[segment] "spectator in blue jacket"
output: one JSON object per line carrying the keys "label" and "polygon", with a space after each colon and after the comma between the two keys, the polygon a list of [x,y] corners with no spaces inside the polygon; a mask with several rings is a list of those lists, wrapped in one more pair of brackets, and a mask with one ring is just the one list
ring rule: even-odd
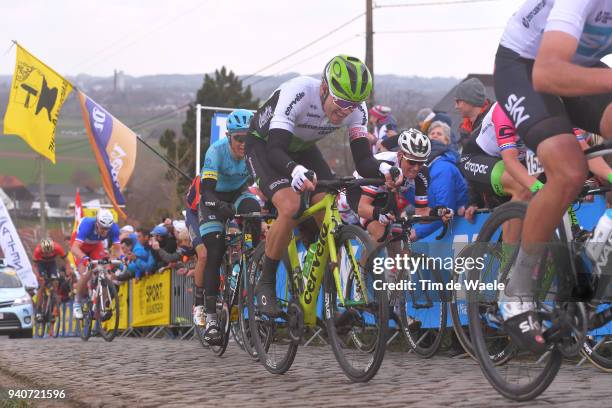
{"label": "spectator in blue jacket", "polygon": [[153,267],[153,259],[151,255],[138,241],[128,237],[126,237],[121,242],[122,251],[128,261],[127,265],[127,269],[136,280],[140,279],[145,273]]}
{"label": "spectator in blue jacket", "polygon": [[[428,190],[428,205],[431,209],[437,206],[443,206],[452,209],[455,214],[462,215],[468,202],[468,189],[467,184],[457,165],[458,154],[450,148],[451,134],[450,127],[445,123],[441,121],[435,121],[429,127],[429,137],[431,140],[432,150],[428,160],[428,166],[430,182]],[[427,236],[442,226],[442,222],[436,222],[428,224],[419,224],[415,225],[415,230],[418,236]]]}

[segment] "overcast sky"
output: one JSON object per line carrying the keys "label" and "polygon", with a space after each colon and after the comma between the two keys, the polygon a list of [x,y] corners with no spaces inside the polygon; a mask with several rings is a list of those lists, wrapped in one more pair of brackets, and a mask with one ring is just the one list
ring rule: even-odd
{"label": "overcast sky", "polygon": [[[30,0],[10,1],[2,0],[0,10],[3,20],[0,30],[0,74],[12,74],[15,62],[15,49],[8,50],[12,40],[16,40],[40,59],[62,74],[71,75],[82,73],[99,76],[110,76],[115,68],[133,76],[166,73],[190,74],[210,72],[224,65],[241,75],[251,74],[295,51],[345,23],[365,11],[365,0],[125,0]],[[374,68],[376,74],[462,77],[469,73],[491,73],[495,51],[505,23],[523,0],[493,0],[453,5],[442,4],[414,7],[382,7],[374,10]],[[335,54],[345,53],[365,58],[365,17],[362,16],[321,41],[261,72],[264,76],[288,72],[313,73],[321,71],[326,61]],[[380,5],[426,3],[446,3],[459,0],[379,0],[374,3]],[[478,29],[491,28],[486,30],[386,34],[385,31]]]}

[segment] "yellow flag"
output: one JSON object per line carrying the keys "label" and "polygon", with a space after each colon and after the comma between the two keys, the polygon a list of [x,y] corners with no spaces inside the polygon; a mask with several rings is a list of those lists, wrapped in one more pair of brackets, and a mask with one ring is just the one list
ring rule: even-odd
{"label": "yellow flag", "polygon": [[33,150],[46,157],[55,164],[55,128],[61,107],[72,90],[72,85],[66,80],[32,55],[19,45],[17,45],[17,52],[16,65],[10,92],[9,101],[4,119],[4,134],[18,135],[26,141]]}

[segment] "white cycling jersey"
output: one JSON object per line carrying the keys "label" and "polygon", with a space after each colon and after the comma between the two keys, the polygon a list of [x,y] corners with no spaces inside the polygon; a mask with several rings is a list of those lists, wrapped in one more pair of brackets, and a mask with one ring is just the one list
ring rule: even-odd
{"label": "white cycling jersey", "polygon": [[511,18],[502,36],[501,45],[514,51],[524,58],[535,59],[540,45],[543,33],[547,31],[563,31],[580,41],[572,62],[584,66],[593,66],[612,51],[612,0],[527,0],[523,5]]}
{"label": "white cycling jersey", "polygon": [[292,132],[293,136],[288,151],[293,152],[304,150],[312,145],[317,141],[331,134],[338,129],[344,127],[348,128],[350,140],[360,137],[367,137],[368,112],[365,102],[361,104],[359,108],[350,113],[340,124],[336,125],[329,122],[323,110],[320,93],[321,80],[305,76],[300,76],[284,83],[278,88],[258,111],[251,122],[256,136],[266,139],[270,129],[283,129]]}

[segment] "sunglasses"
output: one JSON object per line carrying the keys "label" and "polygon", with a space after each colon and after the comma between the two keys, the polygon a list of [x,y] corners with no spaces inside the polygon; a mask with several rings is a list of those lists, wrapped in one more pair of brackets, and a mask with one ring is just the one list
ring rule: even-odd
{"label": "sunglasses", "polygon": [[245,134],[232,134],[231,136],[232,140],[233,140],[239,143],[244,143],[246,140],[247,135]]}
{"label": "sunglasses", "polygon": [[330,91],[330,98],[331,96],[333,102],[336,106],[342,110],[352,110],[357,109],[360,105],[361,107],[361,102],[356,102],[348,101],[335,97]]}

